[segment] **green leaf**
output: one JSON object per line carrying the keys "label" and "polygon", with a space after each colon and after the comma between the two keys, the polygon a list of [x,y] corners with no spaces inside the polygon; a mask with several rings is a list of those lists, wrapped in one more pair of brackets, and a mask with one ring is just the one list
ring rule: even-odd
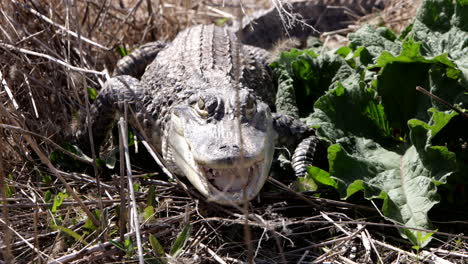
{"label": "green leaf", "polygon": [[51,184],[53,180],[52,181],[52,176],[50,174],[46,173],[41,173],[41,182],[48,184]]}
{"label": "green leaf", "polygon": [[149,239],[153,252],[159,257],[165,257],[165,252],[162,246],[155,236],[151,234],[149,235]]}
{"label": "green leaf", "polygon": [[308,175],[305,177],[311,177],[315,182],[323,185],[332,187],[336,188],[337,184],[335,180],[331,178],[329,173],[317,167],[313,166],[307,168]]}
{"label": "green leaf", "polygon": [[409,229],[404,229],[404,233],[408,238],[413,245],[414,250],[419,250],[429,243],[434,233],[430,232],[428,233],[419,231],[415,231],[413,232]]}
{"label": "green leaf", "polygon": [[289,73],[285,70],[277,71],[279,75],[278,80],[278,85],[275,104],[278,113],[289,115],[298,118],[299,116],[299,110],[297,104],[294,87],[293,84],[293,80]]}
{"label": "green leaf", "polygon": [[230,21],[230,18],[222,18],[215,20],[215,24],[218,26],[223,27],[226,23]]}
{"label": "green leaf", "polygon": [[307,175],[304,177],[298,177],[296,182],[293,185],[294,190],[299,192],[310,191],[315,191],[319,188],[318,187],[314,179],[311,177]]}
{"label": "green leaf", "polygon": [[435,137],[457,114],[456,112],[447,113],[443,112],[438,112],[436,109],[432,108],[428,110],[432,117],[430,122],[428,123],[423,122],[417,119],[412,119],[408,121],[408,124],[411,129],[411,140],[415,146],[419,149],[423,149],[431,145],[431,139]]}
{"label": "green leaf", "polygon": [[79,242],[85,245],[88,245],[88,243],[84,240],[82,235],[80,235],[74,231],[68,228],[62,226],[52,225],[51,224],[51,228],[53,228],[62,232],[70,236],[75,239],[76,242]]}
{"label": "green leaf", "polygon": [[47,190],[44,195],[44,201],[47,203],[51,201],[52,197],[52,192],[49,190]]}
{"label": "green leaf", "polygon": [[[466,149],[468,122],[458,114],[454,113],[443,104],[417,91],[415,86],[421,86],[451,104],[465,109],[468,104],[468,10],[467,0],[425,0],[414,22],[398,37],[388,29],[366,26],[349,35],[350,45],[339,49],[333,54],[311,55],[295,50],[283,56],[272,64],[275,72],[287,85],[286,94],[293,90],[300,117],[309,125],[317,129],[317,135],[332,144],[328,148],[329,172],[311,167],[307,176],[297,179],[304,189],[314,189],[323,184],[337,189],[343,200],[360,191],[368,199],[383,199],[382,212],[390,221],[410,227],[431,229],[432,225],[427,213],[441,199],[438,193],[441,185],[447,185],[447,179],[456,177],[455,183],[467,183],[468,157]],[[431,240],[431,233],[417,232],[411,229],[399,231],[420,249]]]}
{"label": "green leaf", "polygon": [[51,210],[52,213],[55,214],[57,210],[62,204],[64,199],[68,197],[68,194],[60,192],[54,198],[53,204]]}
{"label": "green leaf", "polygon": [[[90,218],[87,218],[83,227],[84,229],[92,232],[96,230],[97,228],[94,224]],[[92,212],[96,219],[101,219],[101,214],[100,210],[95,210]]]}
{"label": "green leaf", "polygon": [[345,46],[338,48],[335,52],[335,54],[339,55],[343,58],[346,58],[351,52],[352,54],[352,49],[346,46]]}
{"label": "green leaf", "polygon": [[[405,135],[408,133],[407,120],[415,117],[424,121],[428,120],[427,110],[431,105],[430,98],[423,94],[415,90],[416,86],[420,86],[427,87],[428,72],[430,65],[422,63],[407,64],[393,63],[383,68],[380,72],[377,79],[377,89],[378,93],[381,97],[382,104],[388,117],[389,124],[393,129],[395,133]],[[406,78],[395,78],[395,76],[409,76]]]}
{"label": "green leaf", "polygon": [[452,60],[463,73],[466,79],[468,72],[468,47],[465,42],[468,38],[468,7],[464,1],[456,1],[454,5],[451,0],[425,0],[419,10],[412,30],[408,37],[412,38],[416,41],[423,43],[424,56],[434,56],[447,53]]}
{"label": "green leaf", "polygon": [[141,184],[139,183],[133,183],[133,188],[135,192],[138,192],[140,190]]}
{"label": "green leaf", "polygon": [[129,128],[128,131],[128,145],[129,147],[135,145],[136,143],[136,136],[132,128]]}
{"label": "green leaf", "polygon": [[314,51],[310,50],[302,51],[303,50],[293,49],[288,52],[285,52],[281,53],[280,58],[279,58],[270,64],[271,69],[283,68],[287,70],[287,71],[291,73],[292,71],[292,62],[293,62],[300,56],[305,54],[313,58],[319,57],[318,56]]}
{"label": "green leaf", "polygon": [[185,246],[190,236],[192,227],[191,224],[186,224],[180,234],[179,234],[172,247],[170,250],[169,255],[171,255],[173,257],[177,257],[178,255]]}
{"label": "green leaf", "polygon": [[124,241],[124,248],[127,256],[129,257],[133,255],[136,250],[136,248],[133,244],[132,240],[129,238]]}
{"label": "green leaf", "polygon": [[116,49],[116,50],[122,58],[123,57],[124,57],[128,55],[128,52],[126,48],[119,46]]}
{"label": "green leaf", "polygon": [[417,21],[423,23],[433,31],[445,31],[450,30],[450,19],[453,14],[454,10],[451,0],[429,0],[431,1],[426,0],[420,8],[417,13]]}
{"label": "green leaf", "polygon": [[385,112],[383,107],[379,102],[375,91],[360,86],[359,76],[352,76],[342,81],[350,88],[345,88],[342,83],[337,83],[337,88],[330,91],[325,95],[319,98],[314,105],[316,111],[305,121],[310,125],[319,126],[316,133],[320,136],[331,139],[333,141],[352,135],[366,135],[383,141],[386,137],[390,137],[391,133]]}
{"label": "green leaf", "polygon": [[383,28],[374,29],[374,28],[368,25],[366,25],[354,33],[349,34],[350,45],[349,46],[351,49],[356,50],[361,47],[365,47],[371,56],[374,58],[378,57],[384,50],[389,52],[393,54],[397,54],[400,52],[401,48],[397,40],[396,42],[394,33],[391,33],[389,29]]}
{"label": "green leaf", "polygon": [[[87,169],[91,169],[91,166],[80,161],[74,159],[65,154],[58,150],[54,150],[49,156],[49,159],[57,166],[63,169],[76,172],[82,172]],[[70,152],[79,156],[80,157],[89,161],[93,160],[87,156],[76,146],[68,143],[63,143],[65,144],[60,145],[66,150]]]}
{"label": "green leaf", "polygon": [[87,88],[89,99],[92,101],[96,100],[98,93],[94,88],[89,87]]}
{"label": "green leaf", "polygon": [[382,198],[391,200],[391,207],[387,201],[387,208],[382,208],[383,214],[396,223],[412,227],[425,228],[432,228],[427,213],[439,200],[436,186],[446,182],[446,178],[450,176],[456,169],[454,155],[442,147],[432,147],[425,153],[418,153],[415,147],[410,147],[401,157],[396,153],[388,151],[377,145],[371,146],[369,141],[360,139],[355,148],[368,151],[366,159],[356,152],[349,153],[338,145],[331,146],[328,150],[336,155],[331,157],[330,172],[338,183],[338,189],[345,199],[358,191],[364,191],[365,198]]}
{"label": "green leaf", "polygon": [[[400,131],[404,135],[408,133],[408,129],[406,124],[407,120],[415,117],[423,121],[428,121],[429,117],[426,110],[433,106],[439,109],[446,109],[446,107],[415,90],[415,86],[430,87],[431,92],[450,102],[455,103],[466,101],[468,103],[468,98],[463,99],[463,92],[466,88],[461,87],[458,81],[454,78],[461,75],[461,71],[457,69],[457,65],[449,58],[447,53],[433,56],[422,56],[422,44],[415,42],[411,39],[403,41],[401,53],[397,56],[385,51],[377,58],[377,63],[374,67],[381,67],[382,69],[379,73],[376,86],[378,92],[382,99],[382,103],[388,116],[391,127],[396,131]],[[397,76],[407,76],[404,78],[394,78]]]}
{"label": "green leaf", "polygon": [[421,52],[422,43],[416,42],[410,38],[402,43],[402,49],[398,56],[396,56],[389,52],[383,51],[377,59],[376,65],[372,67],[383,67],[387,65],[387,64],[399,62],[400,63],[441,63],[451,67],[457,66],[448,58],[448,54],[444,53],[433,57],[427,57],[422,55]]}
{"label": "green leaf", "polygon": [[153,207],[155,206],[156,190],[154,185],[151,185],[149,188],[147,196],[147,206],[151,206]]}
{"label": "green leaf", "polygon": [[144,210],[145,217],[145,221],[149,221],[150,219],[150,218],[154,219],[154,215],[155,211],[153,206],[147,206]]}
{"label": "green leaf", "polygon": [[[320,98],[315,104],[316,110],[307,121],[320,126],[317,133],[335,143],[328,148],[329,172],[332,179],[337,181],[336,187],[343,198],[347,198],[357,192],[363,191],[366,198],[371,199],[375,198],[384,199],[384,205],[381,210],[388,218],[396,223],[418,228],[432,228],[426,213],[439,201],[436,186],[445,183],[447,178],[456,170],[455,155],[445,147],[439,146],[428,146],[424,144],[422,148],[403,144],[389,140],[389,126],[386,120],[385,109],[378,102],[375,91],[363,88],[357,85],[359,79],[355,78],[354,82],[348,79],[348,86],[341,85]],[[436,113],[432,122],[424,125],[422,121],[415,121],[409,123],[412,133],[425,143],[427,133],[436,133],[447,123],[449,118]],[[416,122],[418,126],[411,124]]]}
{"label": "green leaf", "polygon": [[120,250],[125,251],[124,245],[117,241],[110,240],[109,242],[119,249],[122,249]]}
{"label": "green leaf", "polygon": [[350,75],[352,69],[341,56],[331,53],[326,53],[319,56],[314,52],[310,50],[301,51],[294,49],[289,52],[283,52],[279,58],[271,64],[275,74],[279,79],[279,83],[278,92],[276,98],[276,104],[279,112],[297,116],[299,111],[299,116],[303,117],[308,115],[313,109],[313,104],[310,104],[330,88],[336,78],[344,78]]}

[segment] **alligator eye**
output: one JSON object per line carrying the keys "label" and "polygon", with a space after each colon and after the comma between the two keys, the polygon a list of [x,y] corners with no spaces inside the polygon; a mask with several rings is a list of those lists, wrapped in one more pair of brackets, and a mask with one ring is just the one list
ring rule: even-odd
{"label": "alligator eye", "polygon": [[247,117],[251,117],[255,114],[256,110],[256,102],[254,98],[249,98],[246,103],[245,108],[245,113]]}
{"label": "alligator eye", "polygon": [[208,112],[206,108],[205,100],[201,97],[200,97],[197,103],[195,108],[198,114],[202,117],[207,117],[209,113]]}

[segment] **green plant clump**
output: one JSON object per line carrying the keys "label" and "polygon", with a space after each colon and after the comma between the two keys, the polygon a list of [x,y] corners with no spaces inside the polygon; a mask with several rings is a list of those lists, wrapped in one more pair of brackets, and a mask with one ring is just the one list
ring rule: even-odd
{"label": "green plant clump", "polygon": [[[422,5],[414,22],[399,36],[386,28],[373,28],[368,25],[349,35],[350,45],[319,54],[310,50],[285,52],[271,65],[279,78],[279,111],[297,115],[310,125],[316,127],[318,136],[332,143],[328,149],[329,171],[311,167],[308,175],[299,182],[313,181],[335,187],[343,199],[361,191],[367,199],[383,199],[382,211],[385,217],[398,224],[416,228],[433,229],[428,214],[429,210],[441,200],[438,190],[450,180],[459,184],[466,184],[468,180],[468,155],[466,149],[468,138],[468,119],[448,108],[439,101],[419,92],[415,88],[420,86],[463,111],[468,106],[468,2],[464,0],[426,0]],[[419,246],[425,246],[430,240],[431,234],[406,229],[400,230],[402,235]]]}

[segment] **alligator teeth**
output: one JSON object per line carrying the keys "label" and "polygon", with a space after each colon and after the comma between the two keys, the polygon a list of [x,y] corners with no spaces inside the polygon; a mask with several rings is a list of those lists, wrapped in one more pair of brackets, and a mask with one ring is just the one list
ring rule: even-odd
{"label": "alligator teeth", "polygon": [[246,187],[247,187],[251,180],[259,175],[260,162],[258,162],[253,165],[249,167],[245,168],[237,168],[235,167],[231,168],[215,169],[204,166],[201,167],[207,180],[214,187],[220,191],[227,192],[239,192]]}

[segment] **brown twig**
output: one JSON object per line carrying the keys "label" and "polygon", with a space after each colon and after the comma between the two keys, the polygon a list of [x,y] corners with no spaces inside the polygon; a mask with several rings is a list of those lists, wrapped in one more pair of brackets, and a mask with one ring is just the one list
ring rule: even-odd
{"label": "brown twig", "polygon": [[449,103],[443,99],[431,93],[423,88],[419,86],[417,86],[416,89],[417,91],[421,92],[426,95],[434,99],[443,104],[449,108],[456,112],[462,116],[466,118],[468,118],[468,114],[467,114],[463,112],[459,109]]}

